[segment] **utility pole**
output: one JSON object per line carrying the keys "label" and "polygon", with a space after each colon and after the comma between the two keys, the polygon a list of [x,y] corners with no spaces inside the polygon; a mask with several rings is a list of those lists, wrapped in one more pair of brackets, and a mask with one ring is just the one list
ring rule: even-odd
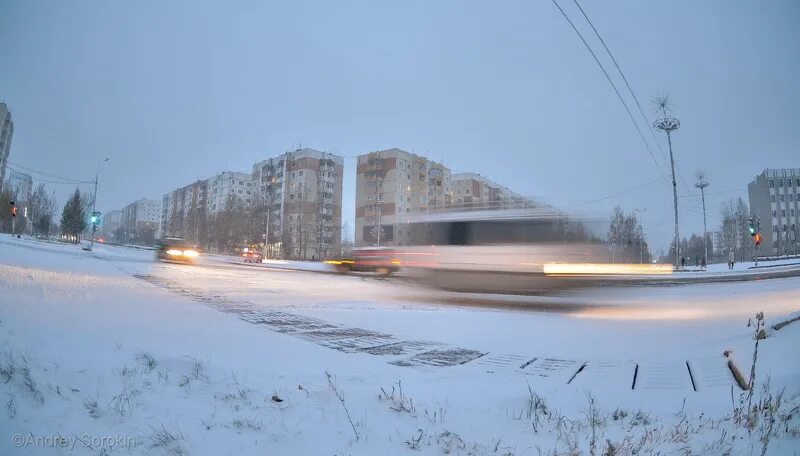
{"label": "utility pole", "polygon": [[[96,201],[98,185],[99,169],[101,164],[110,160],[106,158],[101,162],[97,164],[96,170],[96,174],[94,182],[94,188],[92,206],[92,218],[97,217],[95,216],[96,210]],[[88,248],[88,252],[92,250],[95,238],[96,225],[93,224],[92,231],[91,235],[90,244]]]}
{"label": "utility pole", "polygon": [[662,117],[654,122],[654,128],[658,129],[666,133],[668,141],[671,169],[671,173],[673,190],[674,212],[674,231],[675,253],[675,266],[678,267],[680,263],[679,259],[680,241],[679,234],[678,211],[677,189],[674,156],[672,151],[671,132],[678,129],[680,125],[679,119],[667,117],[670,101],[667,96],[660,96],[655,99],[658,111],[661,111]]}
{"label": "utility pole", "polygon": [[[637,217],[639,219],[640,235],[640,264],[643,264],[644,240],[644,229],[643,216],[641,215]],[[642,209],[633,209],[638,214],[642,214],[648,209],[644,208]],[[649,245],[648,248],[649,251]]]}
{"label": "utility pole", "polygon": [[704,233],[704,251],[705,249],[704,257],[707,264],[708,262],[708,242],[707,233],[706,212],[706,208],[704,196],[704,189],[710,185],[705,179],[705,173],[699,172],[697,176],[699,181],[694,185],[701,190],[701,196],[703,211]]}

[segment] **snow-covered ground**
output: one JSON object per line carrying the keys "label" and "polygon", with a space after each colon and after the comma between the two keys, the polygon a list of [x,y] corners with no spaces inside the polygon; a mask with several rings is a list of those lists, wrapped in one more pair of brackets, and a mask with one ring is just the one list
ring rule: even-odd
{"label": "snow-covered ground", "polygon": [[[440,454],[592,454],[671,454],[760,454],[766,441],[768,454],[800,453],[800,322],[772,331],[771,325],[799,315],[800,278],[664,287],[607,287],[548,297],[494,296],[451,293],[419,288],[405,281],[282,270],[211,261],[194,266],[154,263],[150,252],[100,245],[91,253],[74,246],[5,238],[0,239],[0,386],[4,395],[0,417],[0,454]],[[769,337],[759,342],[753,405],[761,404],[758,420],[749,429],[739,408],[749,400],[733,379],[722,352],[728,350],[746,378],[750,376],[755,340],[747,322],[763,310]],[[75,448],[42,448],[55,442]],[[58,434],[62,441],[44,441]]]}

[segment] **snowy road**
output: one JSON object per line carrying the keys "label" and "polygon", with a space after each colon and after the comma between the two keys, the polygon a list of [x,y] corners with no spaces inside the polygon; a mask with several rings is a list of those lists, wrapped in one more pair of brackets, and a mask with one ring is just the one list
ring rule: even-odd
{"label": "snowy road", "polygon": [[[131,421],[164,415],[188,428],[189,422],[169,410],[190,407],[169,394],[190,395],[175,372],[192,370],[185,357],[204,361],[212,381],[201,381],[190,394],[203,396],[204,407],[228,407],[224,441],[250,452],[254,448],[237,440],[242,407],[262,421],[279,419],[265,404],[217,403],[221,388],[234,388],[224,377],[235,371],[234,384],[244,374],[248,388],[266,394],[272,388],[301,408],[292,419],[321,423],[336,430],[321,439],[344,453],[368,453],[384,445],[354,444],[343,427],[299,405],[311,394],[321,394],[320,374],[331,370],[353,395],[354,406],[366,415],[378,413],[367,399],[398,380],[432,410],[446,403],[460,415],[447,425],[474,432],[474,440],[491,440],[496,433],[509,433],[505,441],[515,441],[520,455],[526,434],[497,416],[488,424],[480,416],[513,414],[513,401],[525,401],[528,383],[567,410],[580,410],[587,390],[607,407],[645,407],[654,413],[676,410],[685,399],[688,409],[729,411],[732,393],[740,394],[722,353],[729,349],[742,371],[749,372],[753,345],[752,331],[745,323],[761,310],[771,325],[800,312],[800,277],[739,283],[656,287],[607,287],[547,297],[469,295],[419,288],[405,281],[259,268],[214,262],[193,266],[152,262],[152,253],[102,245],[89,254],[75,246],[3,238],[0,242],[1,339],[35,367],[32,371],[46,379],[47,404],[67,404],[56,410],[17,407],[16,418],[0,423],[10,429],[47,430],[47,425],[81,413],[88,392],[110,399],[119,395],[110,388],[117,371],[144,353],[154,354],[166,370],[156,379],[138,370],[139,392],[151,392],[151,399],[141,399],[138,414],[121,412]],[[773,386],[790,388],[796,399],[800,368],[796,362],[800,322],[769,335],[760,352],[761,373],[770,377]],[[273,429],[264,438],[290,453],[302,454],[313,448]],[[205,454],[202,443],[211,437],[187,431],[191,452]],[[420,424],[386,421],[404,429],[397,450],[408,450],[403,443]],[[377,440],[386,422],[361,426]],[[76,423],[95,426],[105,418],[84,417]],[[20,404],[26,392],[9,387],[9,393]],[[297,395],[297,384],[315,392]],[[119,430],[121,420],[103,424]],[[206,409],[188,413],[209,415]],[[477,390],[487,397],[474,399]]]}

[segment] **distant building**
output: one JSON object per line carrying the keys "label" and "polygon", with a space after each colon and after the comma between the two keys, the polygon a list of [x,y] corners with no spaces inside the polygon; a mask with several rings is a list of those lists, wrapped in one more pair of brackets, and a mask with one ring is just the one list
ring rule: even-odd
{"label": "distant building", "polygon": [[712,242],[712,252],[719,254],[724,254],[725,258],[727,258],[727,252],[723,252],[724,240],[724,233],[720,230],[709,232],[709,236]]}
{"label": "distant building", "polygon": [[24,217],[26,225],[24,227],[18,223],[16,227],[18,231],[23,230],[30,233],[32,228],[31,211],[31,199],[33,191],[33,180],[31,176],[11,169],[3,187],[5,190],[9,191],[17,209],[18,216]]}
{"label": "distant building", "polygon": [[[338,255],[340,248],[343,157],[307,148],[293,151],[255,163],[250,173],[226,171],[163,195],[160,222],[160,234],[165,237],[178,237],[202,244],[208,244],[215,236],[213,221],[230,209],[246,217],[247,233],[240,241],[249,244],[264,244],[264,235],[270,233],[266,248],[269,256],[316,260]],[[217,245],[212,248],[225,248]]]}
{"label": "distant building", "polygon": [[158,232],[161,214],[160,202],[156,200],[140,199],[126,206],[122,210],[121,224],[125,243],[152,244],[156,239]]}
{"label": "distant building", "polygon": [[447,207],[451,202],[450,182],[451,172],[448,167],[424,157],[395,148],[359,155],[357,161],[356,192],[355,246],[383,245],[387,246],[406,245],[410,240],[410,234],[403,217],[407,214]]}
{"label": "distant building", "polygon": [[[33,191],[33,180],[30,175],[12,170],[9,171],[4,188],[10,192],[11,196],[18,208],[21,208],[23,204],[26,204],[30,202]],[[19,211],[23,209],[18,209]]]}
{"label": "distant building", "polygon": [[250,209],[255,196],[253,190],[252,176],[250,173],[225,171],[212,177],[207,180],[208,192],[206,204],[208,215],[214,215],[228,209],[234,209],[246,210]]}
{"label": "distant building", "polygon": [[494,209],[506,209],[531,207],[534,203],[529,199],[479,174],[473,173],[458,173],[451,176],[451,183],[450,198],[452,207]]}
{"label": "distant building", "polygon": [[207,214],[208,180],[199,180],[164,195],[162,199],[160,226],[159,233],[161,237],[173,237],[187,239],[197,242],[205,236]]}
{"label": "distant building", "polygon": [[343,173],[343,157],[326,152],[303,148],[261,161],[253,165],[252,179],[257,192],[255,204],[260,205],[265,218],[264,225],[269,234],[268,253],[274,256],[278,251],[287,258],[318,260],[338,255],[341,247],[341,220]]}
{"label": "distant building", "polygon": [[11,114],[6,104],[0,102],[0,191],[2,191],[4,183],[6,179],[6,170],[14,129],[14,124],[12,120]]}
{"label": "distant building", "polygon": [[118,241],[117,236],[117,231],[122,225],[122,219],[123,211],[119,210],[113,210],[101,215],[100,234],[106,241]]}
{"label": "distant building", "polygon": [[800,216],[800,169],[784,168],[786,169],[766,169],[756,176],[748,186],[749,199],[751,214],[757,216],[761,223],[762,244],[759,254],[793,254],[800,253],[800,247],[798,243],[800,235],[800,227],[798,223]]}

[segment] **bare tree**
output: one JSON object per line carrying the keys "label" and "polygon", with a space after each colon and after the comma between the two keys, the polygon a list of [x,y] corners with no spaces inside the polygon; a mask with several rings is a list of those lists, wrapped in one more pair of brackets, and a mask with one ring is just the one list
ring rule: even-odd
{"label": "bare tree", "polygon": [[235,196],[230,195],[226,201],[225,208],[220,212],[214,215],[208,226],[208,243],[211,248],[220,252],[233,253],[238,246],[240,246],[247,241],[248,227],[248,214],[237,201]]}
{"label": "bare tree", "polygon": [[345,257],[351,255],[354,245],[353,239],[349,222],[345,221],[342,225],[341,230],[341,247],[340,256]]}
{"label": "bare tree", "polygon": [[741,197],[734,199],[730,199],[723,205],[721,210],[722,220],[720,228],[722,235],[722,248],[717,251],[725,258],[733,250],[734,256],[737,261],[750,260],[754,253],[754,244],[750,237],[748,228],[749,220],[749,209],[747,205]]}
{"label": "bare tree", "polygon": [[612,259],[616,262],[634,262],[645,261],[649,262],[649,257],[646,239],[644,239],[644,232],[637,218],[634,214],[627,215],[618,205],[614,210],[610,222],[608,234],[608,240],[612,253]]}
{"label": "bare tree", "polygon": [[31,196],[30,207],[30,215],[34,234],[39,235],[48,236],[51,228],[53,219],[57,211],[54,198],[51,198],[47,193],[44,184],[40,183]]}

